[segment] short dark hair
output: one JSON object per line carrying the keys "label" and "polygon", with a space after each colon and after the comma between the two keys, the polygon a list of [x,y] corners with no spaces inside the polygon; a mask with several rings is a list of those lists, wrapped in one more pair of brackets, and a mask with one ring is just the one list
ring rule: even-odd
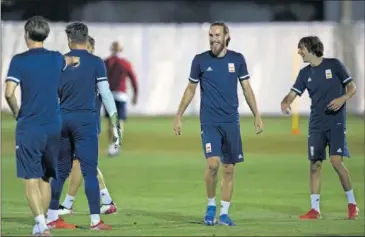
{"label": "short dark hair", "polygon": [[95,39],[90,36],[88,36],[88,40],[89,44],[93,47],[91,48],[95,48]]}
{"label": "short dark hair", "polygon": [[316,36],[306,36],[308,37],[304,37],[299,41],[298,46],[298,48],[303,48],[303,47],[307,48],[308,52],[312,53],[313,54],[318,57],[322,57],[323,55],[324,47],[322,41]]}
{"label": "short dark hair", "polygon": [[[217,21],[213,22],[210,26],[211,27],[215,26],[219,26],[223,27],[223,33],[225,34],[229,34],[229,29],[227,25],[227,24],[222,21]],[[231,39],[229,36],[226,43],[226,46],[228,46]]]}
{"label": "short dark hair", "polygon": [[66,31],[67,36],[71,41],[73,43],[86,43],[88,40],[88,28],[86,24],[79,22],[74,22],[76,23],[72,23],[66,26],[65,33]]}
{"label": "short dark hair", "polygon": [[44,17],[40,16],[33,16],[27,20],[24,26],[24,31],[28,34],[28,38],[34,41],[39,42],[43,42],[48,36],[50,32],[50,28],[48,23],[46,19]]}

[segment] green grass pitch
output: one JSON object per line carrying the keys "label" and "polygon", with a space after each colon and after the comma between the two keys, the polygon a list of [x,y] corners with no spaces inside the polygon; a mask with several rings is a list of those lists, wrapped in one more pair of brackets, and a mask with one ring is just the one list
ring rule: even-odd
{"label": "green grass pitch", "polygon": [[[74,230],[53,230],[53,236],[92,236],[103,235],[118,236],[122,235],[149,236],[244,236],[267,236],[274,235],[291,236],[326,235],[330,236],[353,235],[364,236],[364,126],[362,118],[348,118],[348,144],[352,157],[345,162],[351,173],[356,198],[360,208],[360,217],[356,220],[345,220],[347,212],[347,202],[337,176],[328,162],[324,164],[321,202],[322,220],[308,221],[298,220],[298,216],[309,210],[309,166],[307,158],[307,118],[300,118],[301,133],[298,137],[290,134],[290,118],[272,118],[264,117],[265,133],[258,136],[254,134],[253,119],[243,117],[241,121],[245,162],[237,165],[235,174],[236,182],[230,213],[237,226],[233,227],[214,226],[210,227],[201,225],[207,202],[205,195],[204,180],[205,161],[201,147],[199,123],[198,118],[185,118],[183,122],[183,133],[181,137],[175,137],[172,128],[173,118],[145,118],[131,117],[126,125],[126,131],[122,154],[115,158],[106,158],[106,137],[105,126],[100,142],[100,167],[103,172],[110,192],[119,209],[116,215],[103,216],[104,221],[114,227],[113,231],[101,233],[90,231],[86,229]],[[2,127],[1,175],[2,179],[1,228],[2,236],[29,235],[33,225],[33,218],[27,205],[22,181],[16,178],[14,147],[14,120],[8,116],[3,115],[1,123]],[[86,227],[89,223],[87,203],[82,187],[74,205],[75,211],[74,216],[64,217],[67,221]],[[220,200],[220,190],[216,198]]]}

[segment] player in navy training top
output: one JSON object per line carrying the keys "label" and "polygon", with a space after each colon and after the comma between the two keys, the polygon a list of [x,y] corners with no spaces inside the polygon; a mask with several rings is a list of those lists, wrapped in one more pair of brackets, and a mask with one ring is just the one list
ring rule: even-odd
{"label": "player in navy training top", "polygon": [[[71,57],[66,58],[58,52],[46,50],[43,46],[43,41],[48,37],[50,30],[48,23],[43,17],[36,16],[29,19],[25,25],[25,39],[29,50],[16,55],[12,58],[6,80],[5,97],[17,121],[16,132],[16,154],[17,176],[25,180],[26,190],[26,194],[29,205],[35,217],[36,224],[33,229],[33,235],[41,235],[46,236],[50,235],[44,215],[47,209],[44,205],[45,201],[44,198],[50,197],[49,188],[49,178],[55,178],[57,174],[57,165],[61,125],[60,110],[58,100],[58,88],[60,81],[61,72],[66,68],[67,64],[74,63]],[[19,110],[15,96],[15,89],[20,84],[21,92],[21,106]]]}
{"label": "player in navy training top", "polygon": [[[74,156],[71,172],[69,178],[69,184],[67,194],[63,202],[59,208],[59,215],[65,215],[72,214],[72,207],[77,193],[82,183],[83,177],[81,171],[80,163],[76,156]],[[98,179],[100,190],[101,207],[100,210],[101,214],[111,214],[117,212],[117,207],[114,203],[110,194],[106,186],[101,170],[98,167]],[[102,102],[101,95],[97,91],[96,102],[95,100],[96,106],[97,124],[98,132],[100,135],[101,125],[100,109]],[[87,50],[93,55],[95,48],[95,40],[90,36],[88,36],[88,41]]]}
{"label": "player in navy training top", "polygon": [[243,157],[238,108],[237,84],[239,80],[248,104],[255,118],[256,133],[261,133],[263,129],[263,124],[256,105],[255,96],[250,85],[246,62],[242,54],[231,50],[226,50],[230,39],[228,26],[221,22],[216,22],[211,25],[209,32],[209,37],[211,50],[195,56],[192,63],[188,86],[185,91],[176,115],[174,129],[177,135],[181,135],[181,117],[193,98],[198,83],[200,82],[201,100],[200,114],[201,128],[201,136],[203,148],[207,162],[206,174],[205,178],[208,201],[207,209],[204,221],[208,225],[215,225],[216,205],[215,201],[216,191],[217,174],[220,163],[223,162],[222,194],[221,209],[219,223],[225,225],[234,225],[228,214],[233,188],[233,175],[235,164],[243,161]]}
{"label": "player in navy training top", "polygon": [[353,192],[349,174],[343,162],[343,157],[349,157],[349,153],[346,142],[346,101],[352,97],[356,92],[356,87],[343,64],[338,59],[332,58],[323,58],[323,44],[319,38],[315,36],[309,36],[301,39],[298,44],[298,54],[302,56],[304,62],[310,63],[302,69],[301,69],[294,85],[289,93],[281,103],[282,113],[290,114],[290,106],[296,97],[302,95],[306,89],[311,100],[311,110],[309,122],[308,149],[308,156],[311,164],[310,175],[311,179],[310,183],[311,195],[311,210],[304,215],[300,216],[301,219],[316,219],[320,218],[320,210],[319,206],[320,194],[321,171],[322,161],[326,159],[326,148],[328,144],[331,164],[339,176],[343,188],[346,193],[348,201],[348,218],[352,219],[358,216],[358,211]]}
{"label": "player in navy training top", "polygon": [[114,134],[116,142],[116,146],[120,146],[121,137],[118,133],[118,121],[116,108],[112,94],[107,80],[105,66],[103,60],[87,51],[88,31],[88,27],[82,23],[71,23],[66,28],[66,32],[71,50],[67,55],[79,57],[81,64],[76,68],[68,69],[62,74],[59,92],[62,120],[61,144],[60,149],[58,170],[59,174],[58,178],[53,180],[51,184],[52,190],[52,197],[47,217],[48,225],[53,228],[67,228],[71,229],[76,228],[76,226],[65,222],[58,214],[60,196],[62,192],[63,185],[71,170],[72,162],[74,154],[80,160],[81,168],[85,183],[85,191],[89,205],[91,223],[90,228],[94,230],[109,230],[112,228],[104,224],[100,218],[100,206],[99,186],[97,178],[98,154],[98,136],[95,99],[97,88],[102,96],[103,103],[111,116],[112,123],[116,131]]}

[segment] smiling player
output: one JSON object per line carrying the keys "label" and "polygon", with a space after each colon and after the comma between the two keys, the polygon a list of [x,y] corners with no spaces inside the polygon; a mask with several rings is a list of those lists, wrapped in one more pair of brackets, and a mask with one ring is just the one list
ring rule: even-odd
{"label": "smiling player", "polygon": [[175,120],[174,128],[176,135],[181,135],[181,117],[193,98],[197,86],[200,82],[201,94],[201,106],[200,110],[201,132],[201,137],[205,156],[207,161],[205,175],[206,188],[208,204],[204,221],[206,225],[214,225],[216,220],[216,200],[215,202],[218,169],[221,163],[223,167],[222,190],[221,207],[219,219],[219,224],[233,226],[235,224],[228,215],[228,212],[233,192],[234,178],[234,170],[236,163],[243,162],[243,156],[238,108],[237,86],[239,81],[243,91],[247,102],[254,116],[254,122],[257,135],[263,131],[263,124],[256,103],[255,96],[250,84],[249,75],[244,56],[240,53],[226,49],[230,40],[229,30],[226,24],[221,22],[215,22],[210,27],[209,34],[210,50],[202,53],[195,56],[192,62],[188,86],[186,88],[178,109]]}
{"label": "smiling player", "polygon": [[310,189],[311,209],[305,214],[299,217],[302,219],[316,219],[320,218],[320,207],[321,173],[322,163],[326,158],[326,148],[328,144],[330,161],[339,178],[348,200],[348,218],[351,219],[358,217],[358,208],[355,199],[349,174],[343,162],[343,157],[349,157],[349,153],[346,142],[346,101],[350,99],[356,92],[356,87],[351,77],[344,66],[338,59],[332,58],[323,58],[323,44],[319,38],[315,36],[309,36],[301,39],[298,44],[298,54],[302,56],[304,62],[309,63],[309,65],[300,70],[299,74],[296,81],[288,95],[284,97],[281,103],[281,108],[283,113],[288,113],[290,110],[290,106],[296,97],[302,95],[306,89],[311,100],[311,109],[309,126],[308,145],[308,156],[310,163]]}

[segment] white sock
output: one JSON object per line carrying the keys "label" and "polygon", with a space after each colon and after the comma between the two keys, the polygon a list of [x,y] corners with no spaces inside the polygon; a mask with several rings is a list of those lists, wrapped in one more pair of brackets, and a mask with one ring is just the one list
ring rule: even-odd
{"label": "white sock", "polygon": [[100,195],[102,203],[103,204],[107,205],[111,203],[112,201],[112,199],[107,189],[108,188],[103,188],[105,189],[100,190]]}
{"label": "white sock", "polygon": [[225,201],[221,201],[221,206],[220,215],[228,215],[229,208],[230,206],[230,202]]}
{"label": "white sock", "polygon": [[91,226],[95,226],[95,225],[99,224],[100,220],[100,215],[98,214],[92,214],[91,216],[90,214]]}
{"label": "white sock", "polygon": [[311,208],[319,212],[320,212],[320,195],[318,194],[312,194],[310,195],[311,201]]}
{"label": "white sock", "polygon": [[43,215],[39,215],[35,217],[35,221],[36,223],[33,229],[33,234],[38,233],[42,233],[46,230],[48,229],[46,222],[45,216]]}
{"label": "white sock", "polygon": [[215,197],[211,198],[208,198],[208,206],[216,206],[216,202]]}
{"label": "white sock", "polygon": [[74,196],[71,196],[67,194],[63,203],[62,202],[62,206],[66,207],[67,209],[71,209],[75,198]]}
{"label": "white sock", "polygon": [[47,223],[49,223],[57,220],[58,218],[59,220],[58,210],[56,210],[48,209],[47,216]]}
{"label": "white sock", "polygon": [[356,203],[354,195],[353,190],[350,190],[346,192],[345,193],[349,204],[356,204]]}

